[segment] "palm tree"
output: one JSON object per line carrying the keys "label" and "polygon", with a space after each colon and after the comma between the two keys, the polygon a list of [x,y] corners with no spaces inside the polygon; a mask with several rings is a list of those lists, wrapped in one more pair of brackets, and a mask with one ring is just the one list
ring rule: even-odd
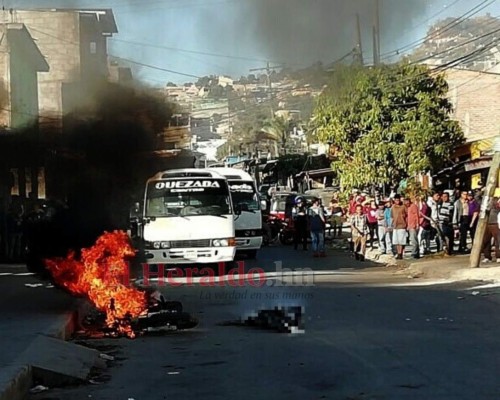
{"label": "palm tree", "polygon": [[281,152],[278,151],[278,144],[280,144],[283,151],[286,155],[286,145],[290,136],[291,120],[282,116],[278,116],[269,121],[264,125],[259,134],[260,139],[265,139],[270,140],[274,142],[275,152],[277,155]]}

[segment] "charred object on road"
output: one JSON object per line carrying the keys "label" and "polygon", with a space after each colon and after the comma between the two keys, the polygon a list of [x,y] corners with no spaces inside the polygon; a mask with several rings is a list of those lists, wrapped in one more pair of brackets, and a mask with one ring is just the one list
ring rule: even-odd
{"label": "charred object on road", "polygon": [[106,313],[94,310],[85,317],[82,323],[82,330],[77,333],[77,337],[91,337],[95,338],[104,337],[115,338],[126,337],[133,338],[140,336],[158,334],[163,334],[169,332],[192,329],[198,325],[198,321],[188,313],[184,311],[182,303],[175,301],[166,301],[164,297],[158,292],[152,292],[149,297],[148,308],[136,318],[132,318],[128,317],[120,319],[116,319],[113,324],[109,325],[106,320]]}
{"label": "charred object on road", "polygon": [[221,324],[224,326],[244,326],[272,330],[281,333],[305,333],[303,320],[304,308],[300,306],[278,306],[273,309],[261,310],[251,315],[244,320],[232,321]]}

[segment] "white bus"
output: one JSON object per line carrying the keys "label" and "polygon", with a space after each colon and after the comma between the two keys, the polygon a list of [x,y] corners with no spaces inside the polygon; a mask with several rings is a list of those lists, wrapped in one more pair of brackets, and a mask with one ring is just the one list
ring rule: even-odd
{"label": "white bus", "polygon": [[144,246],[144,261],[149,264],[173,264],[229,262],[234,260],[236,247],[235,234],[235,214],[227,181],[225,177],[215,172],[202,169],[178,169],[158,173],[147,181],[144,200],[142,235]]}
{"label": "white bus", "polygon": [[244,253],[251,258],[255,258],[262,245],[262,215],[260,197],[254,180],[251,175],[242,170],[233,168],[210,168],[209,170],[224,176],[228,181],[233,204],[237,208],[240,215],[236,216],[235,225],[237,251]]}

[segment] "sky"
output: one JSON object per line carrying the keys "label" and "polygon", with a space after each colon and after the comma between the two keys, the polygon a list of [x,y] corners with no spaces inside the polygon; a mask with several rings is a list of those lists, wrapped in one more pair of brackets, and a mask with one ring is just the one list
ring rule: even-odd
{"label": "sky", "polygon": [[[369,63],[372,59],[372,33],[376,0],[11,0],[0,0],[5,8],[52,7],[109,8],[113,10],[119,33],[109,39],[109,54],[148,65],[150,67],[132,65],[135,77],[152,85],[160,86],[169,81],[176,83],[195,81],[196,77],[208,75],[228,75],[236,78],[251,73],[251,69],[266,67],[267,61],[273,66],[286,66],[292,68],[306,67],[318,61],[328,64],[342,58],[356,46],[356,14],[360,17],[364,58]],[[384,61],[393,61],[397,49],[410,50],[418,44],[432,23],[449,16],[458,17],[470,11],[468,16],[489,14],[500,15],[500,0],[380,0],[381,51]],[[164,68],[178,73],[160,70]]]}

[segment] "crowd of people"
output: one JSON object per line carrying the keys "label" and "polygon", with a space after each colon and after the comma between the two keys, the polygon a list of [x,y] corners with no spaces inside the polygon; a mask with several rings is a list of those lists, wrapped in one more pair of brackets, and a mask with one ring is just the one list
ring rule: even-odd
{"label": "crowd of people", "polygon": [[[45,233],[38,233],[37,231],[43,222],[50,220],[55,212],[54,208],[40,201],[28,199],[23,202],[18,196],[13,196],[10,204],[6,212],[0,214],[0,260],[7,262],[24,262],[26,259],[26,250],[29,243],[42,242],[39,237],[46,236]],[[45,237],[45,239],[50,240],[50,238]]]}
{"label": "crowd of people", "polygon": [[[393,255],[397,259],[403,259],[406,249],[410,249],[410,256],[416,259],[431,253],[431,244],[435,243],[436,252],[445,251],[449,256],[456,253],[465,254],[471,252],[468,246],[469,240],[473,243],[479,218],[481,203],[481,192],[463,191],[456,194],[456,200],[450,198],[449,192],[436,192],[427,198],[417,195],[405,197],[395,194],[386,199],[376,195],[371,198],[359,192],[352,195],[346,207],[341,208],[338,198],[334,197],[329,204],[332,228],[343,222],[347,222],[351,230],[351,248],[357,260],[364,261],[367,247],[375,249],[381,254]],[[499,238],[500,226],[499,213],[500,203],[498,198],[493,198],[490,207],[488,226],[482,247],[485,262],[492,262],[492,244],[495,249],[496,262],[500,262]]]}

